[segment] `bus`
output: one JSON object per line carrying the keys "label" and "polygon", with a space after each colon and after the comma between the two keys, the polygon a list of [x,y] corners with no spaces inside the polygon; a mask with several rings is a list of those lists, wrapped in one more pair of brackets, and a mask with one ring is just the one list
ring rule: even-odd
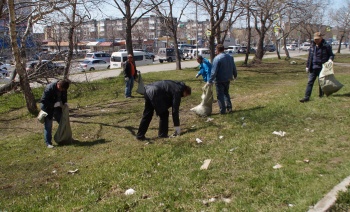
{"label": "bus", "polygon": [[[128,53],[126,52],[114,52],[111,54],[110,63],[110,68],[113,69],[118,68],[122,68],[123,63],[126,61],[127,61],[127,57]],[[134,55],[134,59],[136,66],[140,66],[153,64],[153,60],[151,56],[145,52],[138,51],[134,51],[133,53]]]}

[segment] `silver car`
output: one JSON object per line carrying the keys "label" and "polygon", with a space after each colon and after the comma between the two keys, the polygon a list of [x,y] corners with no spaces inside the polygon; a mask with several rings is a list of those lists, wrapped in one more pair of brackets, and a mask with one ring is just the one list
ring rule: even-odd
{"label": "silver car", "polygon": [[81,71],[85,71],[102,70],[109,69],[110,67],[110,63],[100,59],[94,59],[92,60],[85,60],[82,62],[80,64]]}

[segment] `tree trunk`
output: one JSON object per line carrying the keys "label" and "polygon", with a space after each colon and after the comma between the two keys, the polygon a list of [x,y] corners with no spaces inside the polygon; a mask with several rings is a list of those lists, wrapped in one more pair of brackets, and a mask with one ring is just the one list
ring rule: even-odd
{"label": "tree trunk", "polygon": [[[27,108],[30,113],[35,115],[38,113],[38,109],[36,105],[35,98],[30,86],[30,85],[25,68],[26,58],[25,51],[20,51],[17,42],[16,24],[16,20],[14,8],[14,0],[8,0],[9,16],[9,32],[11,40],[12,53],[15,60],[15,68],[19,76],[20,84],[26,103]],[[25,42],[22,42],[22,44],[20,48],[25,49]]]}

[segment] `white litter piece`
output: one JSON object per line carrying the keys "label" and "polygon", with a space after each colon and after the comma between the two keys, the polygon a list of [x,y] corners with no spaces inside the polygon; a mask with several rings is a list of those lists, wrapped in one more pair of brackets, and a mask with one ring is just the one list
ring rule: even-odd
{"label": "white litter piece", "polygon": [[232,200],[228,198],[222,198],[222,201],[226,203],[230,203]]}
{"label": "white litter piece", "polygon": [[196,126],[197,125],[192,125],[191,128],[195,128]]}
{"label": "white litter piece", "polygon": [[288,207],[294,207],[294,205],[292,204],[288,204]]}
{"label": "white litter piece", "polygon": [[52,172],[53,174],[57,173],[57,170],[53,170]]}
{"label": "white litter piece", "polygon": [[279,164],[275,164],[277,165],[273,166],[273,169],[279,169],[283,167],[283,166]]}
{"label": "white litter piece", "polygon": [[206,159],[203,164],[200,168],[200,170],[207,170],[209,165],[211,161],[211,159]]}
{"label": "white litter piece", "polygon": [[203,142],[201,139],[197,138],[196,137],[196,141],[198,144]]}
{"label": "white litter piece", "polygon": [[305,128],[305,131],[310,132],[314,132],[314,130],[312,129]]}
{"label": "white litter piece", "polygon": [[304,159],[303,162],[308,163],[311,161],[308,159]]}
{"label": "white litter piece", "polygon": [[78,172],[80,170],[76,169],[74,170],[69,170],[68,173],[70,174],[74,174]]}
{"label": "white litter piece", "polygon": [[125,192],[125,195],[131,195],[135,193],[136,191],[134,189],[130,188],[131,189],[127,189]]}
{"label": "white litter piece", "polygon": [[241,127],[245,127],[247,124],[244,122],[241,126]]}
{"label": "white litter piece", "polygon": [[219,139],[221,139],[225,136],[219,136]]}
{"label": "white litter piece", "polygon": [[244,120],[245,118],[246,117],[241,117],[241,120]]}
{"label": "white litter piece", "polygon": [[209,118],[205,121],[208,122],[210,122],[215,119],[213,118]]}
{"label": "white litter piece", "polygon": [[282,137],[286,135],[286,132],[282,131],[274,131],[272,134],[278,135]]}

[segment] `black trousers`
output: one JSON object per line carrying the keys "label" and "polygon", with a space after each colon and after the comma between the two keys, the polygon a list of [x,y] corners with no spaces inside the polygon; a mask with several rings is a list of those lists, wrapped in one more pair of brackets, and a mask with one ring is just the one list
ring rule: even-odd
{"label": "black trousers", "polygon": [[[137,138],[144,138],[154,114],[154,107],[151,102],[146,93],[145,96],[145,107],[143,113],[143,114],[139,127],[137,134]],[[169,112],[168,110],[158,114],[159,118],[159,124],[158,137],[168,137],[168,126],[169,116]]]}

